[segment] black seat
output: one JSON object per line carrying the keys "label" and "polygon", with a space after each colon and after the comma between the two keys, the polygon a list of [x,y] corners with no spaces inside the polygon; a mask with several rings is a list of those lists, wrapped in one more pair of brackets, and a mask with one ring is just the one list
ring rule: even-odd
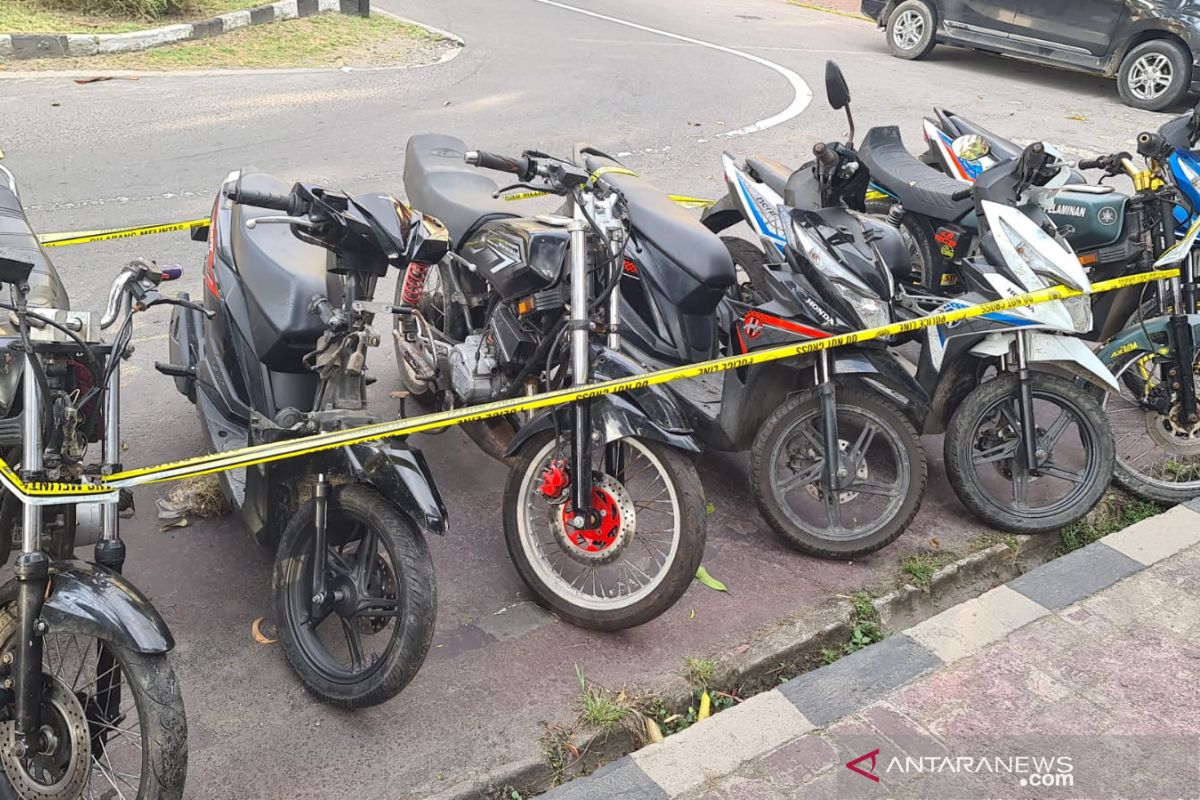
{"label": "black seat", "polygon": [[[252,326],[256,353],[267,367],[281,371],[307,371],[301,360],[326,328],[319,318],[308,310],[315,295],[328,295],[327,249],[300,241],[292,233],[288,224],[267,224],[248,229],[245,223],[249,220],[266,216],[278,216],[281,212],[248,205],[234,204],[231,213],[230,247],[235,265],[251,302],[258,312]],[[240,185],[243,189],[280,194],[290,193],[291,185],[259,171],[242,174]]]}
{"label": "black seat", "polygon": [[961,200],[954,200],[952,195],[966,188],[965,184],[946,176],[923,163],[905,148],[897,126],[871,128],[858,151],[861,162],[867,166],[874,181],[897,197],[906,210],[938,220],[955,221],[974,209],[971,197]]}
{"label": "black seat", "polygon": [[438,219],[448,230],[453,248],[457,249],[480,224],[491,219],[521,216],[513,211],[513,204],[501,198],[493,197],[499,186],[485,171],[465,163],[466,144],[458,138],[440,134],[421,134],[410,137],[407,144],[404,171],[404,183],[410,204],[417,209]]}
{"label": "black seat", "polygon": [[[696,281],[710,288],[723,290],[735,283],[736,275],[731,256],[721,240],[656,187],[637,176],[611,172],[603,176],[604,180],[621,191],[626,199],[631,224],[641,236],[675,262]],[[625,168],[612,158],[584,149],[584,164],[591,173],[606,167]]]}
{"label": "black seat", "polygon": [[751,156],[746,159],[746,165],[753,175],[782,197],[784,193],[788,179],[794,171],[790,168],[774,160],[760,156]]}
{"label": "black seat", "polygon": [[[34,264],[28,280],[30,289],[27,301],[30,306],[42,308],[70,309],[69,301],[64,287],[48,255],[42,247],[28,222],[19,198],[6,186],[0,184],[0,249],[6,251],[6,257]],[[7,317],[6,313],[0,327],[6,327]],[[7,177],[0,171],[0,183]]]}

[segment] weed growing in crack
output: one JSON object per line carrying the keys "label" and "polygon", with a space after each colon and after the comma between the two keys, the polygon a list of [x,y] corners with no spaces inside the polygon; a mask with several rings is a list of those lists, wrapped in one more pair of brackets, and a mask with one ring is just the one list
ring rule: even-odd
{"label": "weed growing in crack", "polygon": [[818,655],[818,662],[822,665],[827,665],[845,656],[883,640],[885,634],[880,624],[878,612],[874,604],[874,598],[870,591],[861,590],[848,597],[852,608],[850,637],[847,641],[835,647],[826,647],[821,649]]}
{"label": "weed growing in crack", "polygon": [[711,659],[690,656],[684,659],[684,676],[690,685],[695,689],[707,689],[713,679],[715,672],[715,662]]}
{"label": "weed growing in crack", "polygon": [[958,557],[955,552],[939,550],[935,551],[924,551],[907,555],[901,560],[901,573],[907,577],[909,583],[926,592],[931,591],[933,575],[941,568],[955,561]]}
{"label": "weed growing in crack", "polygon": [[1116,496],[1110,504],[1093,518],[1082,521],[1061,530],[1058,551],[1060,555],[1079,549],[1108,535],[1143,520],[1161,513],[1166,508],[1154,502],[1125,496]]}

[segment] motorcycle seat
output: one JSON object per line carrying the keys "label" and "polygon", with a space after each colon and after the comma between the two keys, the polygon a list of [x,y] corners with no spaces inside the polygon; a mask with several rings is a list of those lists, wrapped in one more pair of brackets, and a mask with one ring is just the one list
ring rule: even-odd
{"label": "motorcycle seat", "polygon": [[787,182],[794,170],[774,160],[757,155],[746,158],[746,165],[753,175],[782,197],[785,192]]}
{"label": "motorcycle seat", "polygon": [[[266,216],[278,216],[280,212],[259,207],[235,203],[231,210],[229,238],[231,254],[249,299],[270,331],[255,328],[256,346],[263,361],[282,371],[303,371],[300,359],[326,328],[319,318],[308,310],[314,295],[328,295],[327,276],[328,251],[321,247],[304,242],[294,236],[289,225],[267,224],[248,229],[245,224],[248,220]],[[292,185],[262,172],[245,172],[239,179],[243,189],[287,195]]]}
{"label": "motorcycle seat", "polygon": [[[8,256],[34,265],[28,279],[29,291],[27,302],[30,307],[40,308],[70,309],[69,301],[62,283],[48,255],[30,226],[19,198],[6,186],[0,185],[0,248],[8,251]],[[7,327],[7,313],[0,325]]]}
{"label": "motorcycle seat", "polygon": [[513,203],[493,196],[499,187],[486,171],[465,163],[464,157],[467,147],[461,139],[443,134],[417,134],[407,141],[403,179],[410,204],[419,210],[436,218],[448,229],[452,245],[456,250],[482,223],[495,219],[521,216],[513,211]]}
{"label": "motorcycle seat", "polygon": [[943,174],[923,163],[905,148],[897,126],[871,128],[858,151],[859,159],[867,166],[874,181],[897,197],[906,210],[937,220],[955,221],[973,210],[973,199],[954,200],[953,195],[964,188],[965,184]]}
{"label": "motorcycle seat", "polygon": [[[613,171],[603,175],[604,181],[620,190],[625,197],[631,226],[643,237],[698,282],[710,288],[723,290],[735,283],[736,275],[732,258],[721,239],[674,202],[663,192],[638,176]],[[584,148],[584,164],[591,173],[603,168],[625,169],[618,161]]]}

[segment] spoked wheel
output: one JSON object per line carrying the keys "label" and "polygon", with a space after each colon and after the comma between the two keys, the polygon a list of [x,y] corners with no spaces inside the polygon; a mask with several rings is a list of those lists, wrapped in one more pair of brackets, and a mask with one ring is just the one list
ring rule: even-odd
{"label": "spoked wheel", "polygon": [[[182,797],[187,764],[187,731],[182,697],[167,655],[139,654],[108,642],[80,634],[56,633],[52,630],[44,636],[42,726],[37,747],[17,756],[14,721],[0,722],[0,796],[34,800],[74,800],[78,798],[111,798],[115,800],[172,800]],[[19,629],[12,608],[0,611],[0,650],[14,654]]]}
{"label": "spoked wheel", "polygon": [[1024,534],[1055,532],[1083,518],[1103,496],[1114,470],[1114,439],[1097,401],[1085,388],[1055,376],[1036,372],[1032,373],[1037,464],[1026,461],[1019,412],[1019,384],[1016,374],[1002,374],[970,392],[951,419],[944,441],[945,462],[950,483],[965,506],[980,519],[1001,530]]}
{"label": "spoked wheel", "polygon": [[668,610],[687,589],[701,561],[705,542],[705,501],[698,476],[690,461],[669,447],[629,437],[604,447],[596,446],[592,499],[598,522],[592,528],[577,528],[571,524],[575,514],[570,502],[569,441],[547,432],[531,437],[516,460],[506,486],[504,506],[505,539],[515,566],[540,603],[574,625],[597,630],[618,630],[642,624]]}
{"label": "spoked wheel", "polygon": [[[1107,392],[1101,401],[1113,431],[1116,449],[1116,467],[1114,478],[1122,487],[1143,498],[1166,503],[1180,503],[1200,496],[1200,421],[1184,420],[1177,393],[1161,380],[1165,370],[1175,365],[1173,356],[1154,353],[1135,352],[1123,357],[1112,369],[1122,392],[1117,397]],[[1200,374],[1200,354],[1189,378],[1196,385]]]}
{"label": "spoked wheel", "polygon": [[893,403],[870,392],[839,387],[836,397],[839,446],[838,468],[846,473],[840,490],[831,492],[825,473],[824,425],[820,399],[813,390],[794,397],[773,413],[760,429],[751,452],[750,484],[761,512],[776,533],[793,548],[822,558],[853,559],[885,547],[903,533],[919,509],[927,481],[926,461],[921,443],[912,424]]}
{"label": "spoked wheel", "polygon": [[301,506],[284,532],[276,557],[274,584],[279,633],[286,656],[308,690],[323,701],[352,709],[379,704],[398,694],[417,673],[427,653],[434,631],[436,600],[433,566],[425,542],[412,523],[379,493],[361,484],[334,487],[328,502],[325,570],[326,596],[314,615],[312,569],[315,528],[313,500]]}

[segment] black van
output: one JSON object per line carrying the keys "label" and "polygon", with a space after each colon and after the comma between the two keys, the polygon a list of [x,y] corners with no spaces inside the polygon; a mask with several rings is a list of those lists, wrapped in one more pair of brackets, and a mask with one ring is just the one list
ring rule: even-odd
{"label": "black van", "polygon": [[1148,110],[1164,110],[1178,104],[1190,90],[1200,90],[1200,0],[862,0],[862,11],[884,28],[891,53],[903,59],[921,59],[939,42],[1014,57],[1117,79],[1120,95],[1127,105]]}

